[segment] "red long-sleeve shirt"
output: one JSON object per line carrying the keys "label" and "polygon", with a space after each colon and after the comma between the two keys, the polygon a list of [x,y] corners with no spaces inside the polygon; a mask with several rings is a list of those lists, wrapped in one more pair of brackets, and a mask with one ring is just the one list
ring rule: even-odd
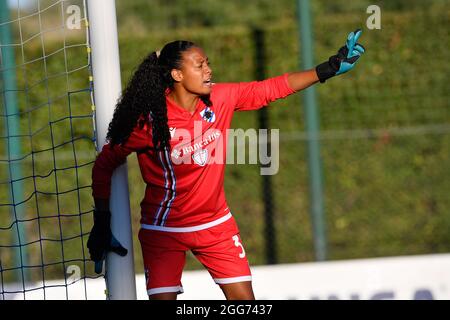
{"label": "red long-sleeve shirt", "polygon": [[227,219],[230,215],[226,200],[223,186],[226,157],[226,133],[230,126],[234,111],[241,111],[258,109],[277,99],[285,97],[295,92],[289,86],[286,74],[265,80],[241,83],[221,83],[212,86],[210,97],[213,106],[207,107],[200,99],[193,114],[180,107],[167,96],[168,125],[171,133],[171,151],[155,151],[152,141],[151,122],[140,129],[137,125],[127,141],[112,148],[109,144],[105,145],[95,161],[92,173],[93,197],[106,200],[110,196],[111,178],[113,171],[124,162],[130,153],[136,152],[142,176],[146,184],[145,196],[141,203],[141,224],[143,228],[167,231],[181,230],[185,231],[194,230],[217,224]]}

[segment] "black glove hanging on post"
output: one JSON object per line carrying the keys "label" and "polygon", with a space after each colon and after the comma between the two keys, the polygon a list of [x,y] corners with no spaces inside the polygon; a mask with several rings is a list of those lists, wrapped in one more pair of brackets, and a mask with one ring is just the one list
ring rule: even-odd
{"label": "black glove hanging on post", "polygon": [[332,77],[346,72],[352,69],[356,63],[356,62],[365,51],[365,49],[362,45],[357,42],[362,32],[360,28],[349,34],[345,46],[341,47],[336,55],[330,57],[329,60],[321,64],[316,67],[316,71],[319,79],[321,83]]}
{"label": "black glove hanging on post", "polygon": [[112,234],[110,225],[111,219],[111,211],[101,211],[94,208],[94,225],[90,233],[87,245],[91,258],[95,263],[95,272],[99,274],[102,272],[103,266],[103,261],[106,257],[106,254],[111,251],[124,257],[127,254],[128,250],[123,247]]}

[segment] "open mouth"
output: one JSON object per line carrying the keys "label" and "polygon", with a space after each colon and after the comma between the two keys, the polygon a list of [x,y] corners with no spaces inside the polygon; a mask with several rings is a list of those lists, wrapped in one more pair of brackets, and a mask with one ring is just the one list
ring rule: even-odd
{"label": "open mouth", "polygon": [[205,80],[203,83],[204,86],[206,86],[210,87],[212,84],[212,82],[210,78],[209,80]]}

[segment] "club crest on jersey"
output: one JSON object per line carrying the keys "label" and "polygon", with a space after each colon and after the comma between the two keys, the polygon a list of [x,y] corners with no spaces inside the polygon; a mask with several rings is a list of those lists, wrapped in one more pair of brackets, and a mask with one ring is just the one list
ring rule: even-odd
{"label": "club crest on jersey", "polygon": [[193,158],[194,162],[200,166],[205,166],[207,162],[208,158],[208,151],[204,149],[202,149],[196,152],[192,155],[192,160]]}
{"label": "club crest on jersey", "polygon": [[215,122],[215,113],[208,107],[207,107],[201,111],[200,114],[203,120],[204,120],[211,123]]}

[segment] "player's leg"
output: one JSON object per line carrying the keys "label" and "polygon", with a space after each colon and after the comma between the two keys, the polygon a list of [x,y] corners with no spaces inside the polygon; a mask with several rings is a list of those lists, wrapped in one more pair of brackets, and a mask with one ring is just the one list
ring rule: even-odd
{"label": "player's leg", "polygon": [[208,270],[216,284],[220,286],[227,299],[253,300],[254,296],[251,281],[251,273],[245,251],[240,238],[238,228],[233,217],[221,224],[208,229],[202,230],[196,232],[197,245],[192,251],[197,258]]}
{"label": "player's leg", "polygon": [[185,262],[186,248],[179,239],[175,239],[178,235],[173,233],[141,229],[139,233],[139,238],[141,245],[143,257],[147,291],[150,300],[176,300],[178,294],[183,293],[183,288],[181,282],[182,273]]}
{"label": "player's leg", "polygon": [[177,298],[178,293],[176,292],[166,292],[168,293],[164,293],[149,295],[149,300],[176,300]]}
{"label": "player's leg", "polygon": [[252,286],[252,282],[251,281],[247,281],[243,282],[239,282],[219,285],[222,290],[227,300],[253,300],[255,299]]}

